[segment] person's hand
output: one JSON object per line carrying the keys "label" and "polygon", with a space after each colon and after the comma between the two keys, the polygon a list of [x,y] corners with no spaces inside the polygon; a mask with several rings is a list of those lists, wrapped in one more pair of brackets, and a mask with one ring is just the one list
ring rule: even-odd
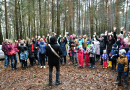
{"label": "person's hand", "polygon": [[111,54],[108,55],[111,56]]}
{"label": "person's hand", "polygon": [[105,37],[107,35],[108,31],[105,31]]}
{"label": "person's hand", "polygon": [[120,30],[122,31],[124,28],[125,27],[121,27]]}
{"label": "person's hand", "polygon": [[46,35],[49,36],[49,34]]}
{"label": "person's hand", "polygon": [[66,37],[67,37],[66,33],[65,36]]}
{"label": "person's hand", "polygon": [[127,33],[126,32],[126,30],[123,30],[123,34]]}
{"label": "person's hand", "polygon": [[113,27],[114,31],[115,32],[117,28],[115,27]]}
{"label": "person's hand", "polygon": [[111,56],[114,57],[114,55]]}
{"label": "person's hand", "polygon": [[23,45],[26,46],[26,44]]}
{"label": "person's hand", "polygon": [[26,59],[25,62],[27,61]]}
{"label": "person's hand", "polygon": [[61,35],[58,36],[61,38]]}
{"label": "person's hand", "polygon": [[94,32],[94,35],[96,35],[96,32]]}

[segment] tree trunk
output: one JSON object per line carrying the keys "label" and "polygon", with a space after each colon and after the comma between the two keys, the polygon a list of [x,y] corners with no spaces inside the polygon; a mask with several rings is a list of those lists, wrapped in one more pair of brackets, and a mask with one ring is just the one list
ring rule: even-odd
{"label": "tree trunk", "polygon": [[39,13],[40,25],[40,36],[42,37],[43,32],[41,31],[43,31],[42,28],[42,24],[41,11],[41,0],[39,0]]}
{"label": "tree trunk", "polygon": [[2,31],[1,26],[1,17],[0,20],[0,45],[2,45],[3,39]]}
{"label": "tree trunk", "polygon": [[80,0],[79,1],[79,28],[78,35],[81,35],[80,26]]}
{"label": "tree trunk", "polygon": [[69,30],[70,34],[74,33],[72,31],[72,1],[70,0],[69,3]]}
{"label": "tree trunk", "polygon": [[93,35],[93,6],[91,1],[91,7],[90,4],[90,0],[89,2],[89,12],[90,22],[90,26],[91,34],[91,38]]}
{"label": "tree trunk", "polygon": [[124,29],[125,28],[126,30],[127,20],[127,14],[128,4],[128,0],[127,1],[126,13],[125,25]]}
{"label": "tree trunk", "polygon": [[54,1],[55,0],[52,0],[52,32],[54,32],[54,3],[53,5]]}
{"label": "tree trunk", "polygon": [[17,39],[19,39],[19,32],[18,25],[18,21],[17,8],[17,0],[15,0],[15,17],[16,27]]}
{"label": "tree trunk", "polygon": [[7,13],[7,9],[6,0],[5,1],[5,18],[6,30],[6,37],[8,40],[8,25],[7,24],[8,20]]}
{"label": "tree trunk", "polygon": [[[30,28],[30,0],[28,2],[29,9],[28,7],[28,28],[29,32],[28,30],[29,38],[31,38],[31,37],[30,33],[31,35]],[[27,34],[27,36],[28,36],[28,35]]]}
{"label": "tree trunk", "polygon": [[37,35],[36,34],[35,25],[35,2],[34,1],[36,0],[33,0],[33,33],[34,31],[33,36]]}
{"label": "tree trunk", "polygon": [[60,10],[59,5],[59,0],[57,0],[57,38],[60,34],[60,11],[59,8]]}

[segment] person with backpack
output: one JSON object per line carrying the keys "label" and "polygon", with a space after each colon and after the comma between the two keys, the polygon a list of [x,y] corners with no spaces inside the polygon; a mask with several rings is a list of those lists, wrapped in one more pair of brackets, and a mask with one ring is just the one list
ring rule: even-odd
{"label": "person with backpack", "polygon": [[[56,85],[60,85],[62,83],[59,81],[60,69],[60,63],[59,65],[60,61],[59,63],[59,57],[63,54],[61,49],[59,45],[57,45],[56,41],[56,37],[52,36],[50,39],[50,44],[49,45],[51,46],[46,46],[46,55],[47,55],[49,59],[48,58],[49,72],[49,86],[52,86],[52,76],[53,66],[57,67],[56,68]],[[53,48],[54,51],[52,51]],[[54,53],[55,50],[56,53]],[[56,54],[57,52],[58,56]]]}
{"label": "person with backpack", "polygon": [[43,68],[43,64],[44,66],[44,68],[46,68],[45,65],[45,55],[46,51],[45,46],[46,48],[46,44],[43,39],[44,38],[41,38],[39,44],[38,42],[39,50],[39,55],[41,67],[39,68]]}

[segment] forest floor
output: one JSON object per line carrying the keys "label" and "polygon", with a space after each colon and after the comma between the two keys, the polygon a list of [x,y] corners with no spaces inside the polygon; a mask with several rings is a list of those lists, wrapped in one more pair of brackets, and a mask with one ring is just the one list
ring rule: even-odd
{"label": "forest floor", "polygon": [[37,66],[30,67],[26,70],[21,70],[21,66],[22,65],[18,64],[18,69],[16,70],[12,70],[11,67],[7,67],[6,69],[3,68],[4,64],[4,60],[0,61],[0,90],[130,90],[130,86],[126,89],[123,88],[123,84],[122,86],[119,86],[114,84],[117,74],[118,73],[114,71],[109,68],[105,69],[104,70],[100,64],[99,66],[99,62],[96,62],[95,69],[90,69],[92,68],[85,67],[82,69],[78,68],[78,66],[75,66],[71,65],[71,61],[69,60],[67,60],[67,65],[65,65],[61,66],[60,71],[60,80],[62,83],[61,85],[57,86],[55,84],[56,71],[54,67],[53,72],[53,85],[51,88],[48,84],[49,72],[49,68],[46,61],[46,69],[40,69],[40,65],[35,65]]}

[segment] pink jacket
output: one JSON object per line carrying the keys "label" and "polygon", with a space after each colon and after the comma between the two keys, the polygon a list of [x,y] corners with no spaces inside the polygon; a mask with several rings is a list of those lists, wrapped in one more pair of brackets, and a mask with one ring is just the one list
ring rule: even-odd
{"label": "pink jacket", "polygon": [[17,44],[16,42],[15,45],[11,44],[9,44],[7,45],[8,49],[8,55],[10,55],[10,52],[14,50],[16,52],[14,53],[15,55],[17,51],[18,53]]}
{"label": "pink jacket", "polygon": [[83,49],[77,51],[78,55],[78,58],[82,60],[83,60]]}
{"label": "pink jacket", "polygon": [[121,45],[120,49],[122,49],[124,47],[129,47],[129,45],[125,43],[124,38],[120,38]]}

